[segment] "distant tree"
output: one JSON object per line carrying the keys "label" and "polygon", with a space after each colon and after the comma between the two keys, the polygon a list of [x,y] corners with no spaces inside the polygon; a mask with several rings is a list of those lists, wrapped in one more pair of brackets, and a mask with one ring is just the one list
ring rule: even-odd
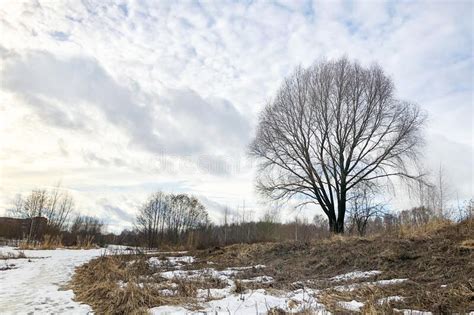
{"label": "distant tree", "polygon": [[171,241],[175,243],[179,241],[181,236],[186,232],[207,225],[209,222],[207,211],[197,198],[183,194],[175,195],[171,195],[161,192],[157,192],[150,196],[143,206],[139,210],[136,220],[136,228],[144,237],[148,248],[157,247],[166,237]]}
{"label": "distant tree", "polygon": [[367,225],[369,221],[377,216],[384,216],[384,205],[375,201],[375,196],[374,191],[366,186],[362,186],[355,189],[351,192],[350,197],[348,201],[348,212],[350,224],[350,229],[353,230],[355,229],[360,236],[364,236],[366,233]]}
{"label": "distant tree", "polygon": [[285,80],[273,100],[264,109],[259,119],[256,137],[250,146],[250,154],[259,160],[259,168],[257,186],[260,192],[275,199],[287,199],[296,195],[319,205],[328,218],[330,230],[335,233],[343,233],[348,193],[355,187],[362,183],[370,185],[381,179],[395,176],[414,179],[418,177],[409,173],[409,163],[416,160],[419,145],[421,141],[420,132],[424,119],[417,106],[397,99],[394,95],[394,84],[378,65],[365,68],[346,59],[342,59],[332,62],[328,61],[317,63],[306,69],[299,67]]}
{"label": "distant tree", "polygon": [[[47,220],[46,233],[53,235],[56,235],[65,230],[70,216],[74,209],[74,201],[71,195],[61,189],[59,185],[54,189],[50,191],[43,189],[37,189],[32,191],[25,197],[18,195],[13,208],[10,210],[10,214],[16,217],[24,218],[45,217]],[[31,233],[35,233],[34,220],[32,220]]]}
{"label": "distant tree", "polygon": [[44,213],[47,209],[49,200],[47,191],[42,189],[37,189],[39,190],[34,190],[28,195],[24,199],[20,194],[17,198],[14,208],[10,211],[12,215],[18,217],[26,219],[30,219],[28,231],[26,237],[28,244],[32,240],[38,239],[39,234],[39,230],[40,226],[38,225],[40,221],[35,220],[36,217],[42,217]]}
{"label": "distant tree", "polygon": [[101,220],[95,217],[84,215],[78,214],[73,220],[70,228],[70,232],[76,239],[76,245],[81,246],[87,246],[97,242],[99,237],[101,236],[104,224]]}
{"label": "distant tree", "polygon": [[165,227],[166,214],[169,210],[170,206],[170,197],[160,191],[150,196],[143,206],[139,210],[136,220],[137,229],[144,235],[148,248],[157,247],[159,234],[162,235]]}
{"label": "distant tree", "polygon": [[57,234],[66,228],[70,216],[74,211],[74,201],[71,195],[66,192],[61,190],[58,185],[55,189],[48,194],[48,205],[43,214],[48,220],[48,233],[53,234]]}

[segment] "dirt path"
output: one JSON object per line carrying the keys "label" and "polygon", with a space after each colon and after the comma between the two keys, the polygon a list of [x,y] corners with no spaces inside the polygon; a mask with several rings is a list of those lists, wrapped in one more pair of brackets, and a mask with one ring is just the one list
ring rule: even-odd
{"label": "dirt path", "polygon": [[[86,314],[91,311],[91,307],[73,301],[73,292],[70,290],[64,290],[60,288],[66,284],[72,275],[76,266],[80,265],[101,254],[104,250],[28,250],[24,252],[27,257],[45,257],[43,258],[23,259],[13,259],[6,261],[6,263],[15,265],[13,269],[0,271],[0,309],[2,314],[55,313],[63,313]],[[0,252],[16,252],[10,248],[0,247]],[[1,267],[5,266],[5,261],[0,261]]]}

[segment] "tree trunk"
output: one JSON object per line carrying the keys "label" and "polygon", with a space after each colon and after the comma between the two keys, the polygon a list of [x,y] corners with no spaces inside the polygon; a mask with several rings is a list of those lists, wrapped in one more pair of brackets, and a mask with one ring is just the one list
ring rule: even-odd
{"label": "tree trunk", "polygon": [[338,234],[343,234],[344,232],[344,222],[345,210],[346,206],[345,203],[339,203],[338,208],[338,215],[337,219],[329,217],[329,228],[331,233]]}
{"label": "tree trunk", "polygon": [[336,234],[343,234],[344,232],[344,220],[343,218],[339,219],[339,218],[336,220],[329,220],[329,224],[330,232]]}
{"label": "tree trunk", "polygon": [[330,232],[336,234],[340,234],[344,233],[344,220],[343,218],[339,218],[337,219],[329,219],[329,226]]}

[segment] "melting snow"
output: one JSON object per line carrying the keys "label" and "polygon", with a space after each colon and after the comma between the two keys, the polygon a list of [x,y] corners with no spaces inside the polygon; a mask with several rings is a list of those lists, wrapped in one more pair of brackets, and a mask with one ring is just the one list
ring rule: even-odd
{"label": "melting snow", "polygon": [[364,278],[368,278],[377,275],[381,274],[382,272],[377,270],[374,270],[370,271],[357,271],[351,272],[333,277],[329,280],[336,281],[343,281],[357,279]]}
{"label": "melting snow", "polygon": [[357,300],[353,300],[349,302],[338,302],[338,306],[340,306],[340,307],[350,311],[356,311],[354,312],[360,311],[360,310],[364,305],[364,303],[356,301]]}
{"label": "melting snow", "polygon": [[[326,314],[325,307],[321,304],[317,303],[313,296],[314,291],[310,290],[299,290],[287,293],[280,296],[270,294],[262,288],[254,291],[243,294],[230,294],[218,300],[213,300],[202,304],[202,309],[195,313],[226,314],[240,315],[253,314],[266,314],[271,308],[279,308],[291,313],[299,312],[310,308],[314,310],[314,314]],[[150,310],[152,314],[188,314],[192,312],[181,307],[177,308],[171,308],[157,307]],[[219,289],[225,291],[225,289]]]}
{"label": "melting snow", "polygon": [[153,257],[149,258],[148,262],[150,266],[154,267],[167,266],[175,267],[179,268],[183,266],[183,263],[188,264],[193,263],[194,261],[194,257],[190,256],[182,256],[178,257],[166,257],[166,259],[160,259],[157,257]]}
{"label": "melting snow", "polygon": [[263,275],[265,276],[258,276],[250,279],[246,279],[240,280],[245,283],[245,282],[249,282],[266,283],[270,283],[274,281],[274,279],[272,277]]}
{"label": "melting snow", "polygon": [[378,300],[378,304],[382,304],[391,302],[402,301],[404,298],[400,296],[390,296],[388,297],[382,298]]}
{"label": "melting snow", "polygon": [[334,287],[334,289],[341,292],[348,291],[352,291],[359,288],[363,286],[372,285],[377,286],[385,286],[389,285],[398,284],[406,281],[409,279],[404,278],[402,279],[396,279],[382,280],[371,282],[365,282],[346,285],[343,285]]}

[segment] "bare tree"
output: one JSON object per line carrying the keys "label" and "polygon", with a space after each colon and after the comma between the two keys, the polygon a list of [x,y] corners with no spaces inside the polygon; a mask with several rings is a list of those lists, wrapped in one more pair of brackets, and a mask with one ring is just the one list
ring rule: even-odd
{"label": "bare tree", "polygon": [[69,217],[74,210],[74,201],[71,195],[66,192],[61,190],[59,184],[55,189],[50,192],[48,196],[48,203],[47,207],[44,212],[44,216],[48,219],[48,233],[52,234],[56,234],[61,232],[65,228],[68,221]]}
{"label": "bare tree", "polygon": [[[448,218],[454,214],[449,211],[448,202],[452,195],[452,190],[449,182],[449,178],[441,164],[436,172],[432,172],[428,178],[422,181],[418,182],[415,191],[418,198],[419,206],[430,210],[435,215],[441,218]],[[430,173],[430,172],[426,171],[426,173]]]}
{"label": "bare tree", "polygon": [[400,176],[404,178],[418,178],[409,173],[410,162],[416,161],[417,149],[421,141],[420,132],[424,119],[417,106],[394,98],[394,84],[378,65],[366,68],[342,58],[334,62],[320,62],[306,69],[299,67],[284,82],[273,100],[264,109],[260,117],[256,137],[250,146],[250,154],[259,160],[259,174],[256,185],[259,191],[276,199],[286,199],[298,195],[320,206],[328,218],[331,232],[343,233],[348,192],[361,183],[368,185],[393,176]]}
{"label": "bare tree", "polygon": [[183,194],[175,195],[170,195],[162,192],[158,192],[153,194],[143,206],[139,210],[136,220],[136,225],[137,229],[145,238],[148,247],[152,248],[162,243],[166,236],[173,242],[178,242],[181,235],[190,230],[207,225],[209,221],[207,211],[197,198]]}
{"label": "bare tree", "polygon": [[384,215],[384,205],[375,201],[376,192],[372,189],[366,186],[362,186],[352,190],[351,195],[348,201],[348,213],[350,221],[350,230],[356,229],[358,234],[363,237],[366,233],[367,225],[370,219],[375,217]]}
{"label": "bare tree", "polygon": [[[36,217],[45,217],[47,220],[46,233],[53,234],[58,234],[66,228],[66,224],[70,216],[74,209],[74,201],[71,195],[66,192],[61,190],[59,184],[54,190],[50,191],[43,189],[34,190],[24,198],[19,194],[16,200],[13,209],[9,210],[11,214],[18,217],[32,219]],[[31,230],[34,230],[34,223],[31,223]]]}
{"label": "bare tree", "polygon": [[158,243],[158,239],[161,234],[162,237],[164,231],[166,216],[166,212],[169,211],[170,203],[170,197],[160,191],[152,195],[140,209],[136,221],[137,227],[140,232],[142,232],[146,239],[147,245],[149,248],[156,247]]}
{"label": "bare tree", "polygon": [[32,240],[37,238],[40,231],[39,221],[37,219],[38,217],[42,217],[47,210],[48,204],[48,194],[46,190],[41,189],[37,190],[33,190],[25,199],[20,195],[18,196],[13,209],[11,209],[11,214],[18,217],[25,219],[29,219],[29,226],[28,231],[26,236],[28,244]]}

